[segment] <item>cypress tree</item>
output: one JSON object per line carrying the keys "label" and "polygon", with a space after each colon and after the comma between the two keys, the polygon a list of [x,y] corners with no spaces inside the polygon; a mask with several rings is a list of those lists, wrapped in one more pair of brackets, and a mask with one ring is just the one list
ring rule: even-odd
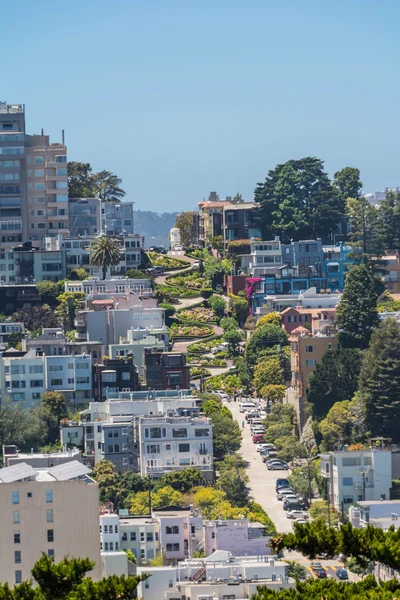
{"label": "cypress tree", "polygon": [[359,395],[365,406],[366,424],[373,436],[380,435],[390,438],[395,441],[400,441],[399,423],[400,419],[400,327],[394,319],[386,319],[374,332],[372,336],[370,346],[364,356],[360,376]]}
{"label": "cypress tree", "polygon": [[367,348],[370,340],[373,329],[379,324],[379,318],[377,310],[377,302],[379,294],[378,280],[375,276],[371,275],[365,265],[357,265],[352,268],[347,277],[345,286],[336,315],[336,323],[338,327],[338,340],[343,348],[358,348],[363,349]]}

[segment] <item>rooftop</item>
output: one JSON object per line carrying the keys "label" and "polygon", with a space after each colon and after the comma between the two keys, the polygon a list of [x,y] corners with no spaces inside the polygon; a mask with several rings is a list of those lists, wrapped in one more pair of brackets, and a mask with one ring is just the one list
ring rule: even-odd
{"label": "rooftop", "polygon": [[74,460],[63,464],[48,468],[34,468],[30,465],[24,462],[8,467],[0,469],[0,483],[8,483],[32,481],[53,481],[82,480],[95,483],[88,475],[92,470],[76,460]]}

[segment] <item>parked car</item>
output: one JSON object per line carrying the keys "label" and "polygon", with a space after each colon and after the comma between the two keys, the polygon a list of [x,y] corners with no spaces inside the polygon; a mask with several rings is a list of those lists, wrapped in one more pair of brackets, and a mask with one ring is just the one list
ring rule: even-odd
{"label": "parked car", "polygon": [[183,249],[182,245],[175,245],[175,251],[182,251]]}
{"label": "parked car", "polygon": [[277,491],[281,488],[286,487],[290,487],[289,482],[290,481],[286,478],[278,478],[276,481],[276,491]]}
{"label": "parked car", "polygon": [[272,462],[267,465],[268,470],[288,470],[288,466],[286,463],[276,462]]}
{"label": "parked car", "polygon": [[253,410],[257,407],[256,406],[253,402],[243,402],[239,404],[239,412],[243,413],[247,411],[255,411]]}
{"label": "parked car", "polygon": [[319,570],[315,570],[314,572],[317,578],[322,579],[326,579],[328,576],[326,571],[324,571],[326,570],[322,568]]}
{"label": "parked car", "polygon": [[280,489],[277,493],[277,499],[279,500],[283,500],[284,497],[288,494],[294,494],[294,490],[292,488],[288,487],[289,488],[284,488]]}
{"label": "parked car", "polygon": [[282,498],[283,503],[293,501],[298,501],[299,499],[297,495],[293,492],[290,492],[283,495]]}
{"label": "parked car", "polygon": [[348,573],[346,569],[339,569],[336,574],[337,574],[338,579],[343,580],[348,580],[349,578]]}
{"label": "parked car", "polygon": [[263,453],[262,456],[262,461],[268,464],[268,463],[273,462],[283,462],[278,460],[276,451],[271,453]]}
{"label": "parked car", "polygon": [[262,442],[264,438],[264,435],[256,434],[258,435],[254,435],[252,438],[253,443],[257,444],[258,443]]}
{"label": "parked car", "polygon": [[306,521],[309,517],[308,513],[304,511],[294,510],[289,510],[291,511],[287,511],[287,515],[286,515],[288,519],[297,520],[302,520]]}
{"label": "parked car", "polygon": [[313,570],[317,570],[322,568],[322,566],[321,562],[317,561],[312,561],[310,564],[311,569]]}

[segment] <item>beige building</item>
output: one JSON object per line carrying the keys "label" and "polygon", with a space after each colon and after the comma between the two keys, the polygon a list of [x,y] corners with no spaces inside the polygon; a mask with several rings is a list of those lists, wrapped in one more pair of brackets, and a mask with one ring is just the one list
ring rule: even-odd
{"label": "beige building", "polygon": [[57,562],[66,556],[91,559],[97,566],[88,574],[97,581],[101,576],[100,541],[98,505],[98,484],[88,476],[90,470],[76,460],[50,468],[39,469],[23,463],[0,469],[0,579],[1,583],[7,582],[12,586],[30,578],[33,565],[41,556],[43,551]]}
{"label": "beige building", "polygon": [[28,239],[35,240],[42,239],[46,236],[61,233],[68,235],[69,225],[68,202],[67,163],[67,152],[65,144],[51,143],[48,135],[27,135],[25,144],[26,158],[27,219]]}

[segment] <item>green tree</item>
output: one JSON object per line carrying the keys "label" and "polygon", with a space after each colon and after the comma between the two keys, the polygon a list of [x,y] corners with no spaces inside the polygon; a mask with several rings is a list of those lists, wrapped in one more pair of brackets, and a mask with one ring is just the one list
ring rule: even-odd
{"label": "green tree", "polygon": [[122,257],[122,255],[118,240],[108,236],[99,236],[93,243],[91,249],[91,263],[96,266],[101,266],[103,273],[103,280],[106,280],[107,270],[110,266],[118,265]]}
{"label": "green tree", "polygon": [[246,361],[250,366],[254,366],[260,359],[272,352],[274,353],[278,352],[277,346],[283,347],[289,345],[287,333],[279,326],[270,324],[262,326],[256,329],[252,335],[246,346],[245,357]]}
{"label": "green tree", "polygon": [[[318,500],[313,502],[309,509],[309,513],[311,518],[315,521],[320,521],[324,523],[324,524],[328,522],[328,504],[326,500]],[[337,525],[338,521],[338,513],[334,511],[331,504],[329,508],[330,517],[330,521],[331,525]]]}
{"label": "green tree", "polygon": [[[151,493],[152,507],[154,509],[171,505],[182,505],[182,494],[170,486],[164,486]],[[137,515],[144,514],[149,514],[149,497],[148,492],[145,491],[139,492],[132,496],[130,503],[130,512]]]}
{"label": "green tree", "polygon": [[260,203],[260,207],[257,212],[259,222],[263,230],[263,239],[270,239],[275,235],[280,235],[282,240],[286,242],[292,239],[315,239],[319,237],[324,237],[334,231],[345,209],[344,202],[341,196],[333,187],[328,176],[323,169],[323,161],[316,158],[308,157],[298,160],[290,160],[284,164],[278,165],[268,173],[264,183],[258,183],[255,192],[255,201]]}
{"label": "green tree", "polygon": [[333,182],[333,186],[338,192],[345,202],[348,198],[360,198],[363,185],[360,179],[360,173],[359,169],[351,167],[346,167],[334,173]]}
{"label": "green tree", "polygon": [[67,417],[68,413],[65,397],[61,392],[53,391],[47,391],[42,394],[39,408],[37,410],[41,421],[46,428],[47,434],[47,444],[54,444],[59,438],[59,427],[61,419]]}
{"label": "green tree", "polygon": [[222,253],[224,249],[224,244],[222,235],[218,235],[211,238],[210,241],[211,246],[215,249],[220,253]]}
{"label": "green tree", "polygon": [[96,197],[96,191],[95,191],[91,165],[89,163],[75,162],[68,162],[67,166],[68,178],[68,194],[69,198],[73,198]]}
{"label": "green tree", "polygon": [[380,238],[382,247],[386,250],[400,250],[400,191],[387,190],[385,199],[380,202],[378,208],[378,224],[376,233]]}
{"label": "green tree", "polygon": [[324,451],[340,449],[345,444],[357,443],[362,441],[365,437],[366,429],[364,415],[364,407],[362,402],[357,393],[352,401],[344,401],[338,402],[333,405],[324,419],[319,424],[319,431],[322,437],[322,442],[321,447]]}
{"label": "green tree", "polygon": [[228,329],[224,334],[224,338],[225,342],[229,344],[230,349],[235,350],[236,350],[239,345],[242,340],[243,342],[243,336],[242,332],[238,329],[234,330],[235,329]]}
{"label": "green tree", "polygon": [[378,230],[378,209],[373,205],[369,201],[366,197],[362,196],[357,198],[348,198],[346,202],[346,213],[350,220],[351,230],[351,239],[359,244],[362,249],[365,264],[371,254],[381,254],[383,248],[381,242],[380,238],[375,235]]}
{"label": "green tree", "polygon": [[225,492],[227,501],[231,503],[234,506],[247,506],[249,499],[249,495],[247,485],[249,481],[249,477],[246,473],[246,463],[240,455],[236,454],[227,456],[216,466],[220,474],[218,480],[218,484],[221,490]]}
{"label": "green tree", "polygon": [[287,560],[288,566],[288,573],[287,571],[288,576],[293,578],[296,579],[306,579],[307,573],[307,571],[305,567],[299,563],[293,560],[289,560],[288,562]]}
{"label": "green tree", "polygon": [[283,325],[282,324],[282,316],[277,312],[271,312],[271,313],[264,315],[258,319],[256,327],[260,327],[266,325],[271,324],[279,326]]}
{"label": "green tree", "polygon": [[83,268],[74,268],[76,269],[72,269],[68,278],[69,280],[74,281],[83,281],[87,279],[88,277],[88,272]]}
{"label": "green tree", "polygon": [[12,321],[17,322],[23,322],[27,330],[32,334],[37,335],[42,332],[43,327],[58,327],[58,319],[53,309],[49,305],[45,304],[40,306],[30,306],[26,305],[19,309],[14,313],[11,316]]}
{"label": "green tree", "polygon": [[373,436],[379,435],[391,438],[394,442],[399,440],[398,421],[400,417],[400,397],[399,393],[400,383],[400,328],[395,319],[387,319],[382,322],[372,335],[370,346],[363,359],[360,376],[359,395],[365,406],[365,413],[367,426]]}
{"label": "green tree", "polygon": [[278,451],[278,458],[287,462],[292,461],[297,458],[307,458],[307,453],[306,449],[296,436],[291,435],[289,436],[285,436],[275,439],[275,445]]}
{"label": "green tree", "polygon": [[246,299],[239,296],[231,296],[229,302],[234,316],[239,323],[242,327],[249,313],[249,307],[248,302]]}
{"label": "green tree", "polygon": [[122,179],[109,171],[103,170],[93,175],[95,195],[100,198],[102,202],[120,202],[126,193],[121,187]]}
{"label": "green tree", "polygon": [[281,402],[285,395],[286,389],[286,385],[278,385],[273,384],[269,385],[266,385],[261,388],[260,392],[260,396],[268,401],[272,403]]}
{"label": "green tree", "polygon": [[307,395],[308,402],[313,405],[313,416],[319,419],[324,418],[335,403],[352,398],[357,390],[358,386],[358,378],[360,373],[362,354],[360,350],[356,348],[345,348],[340,350],[326,352],[320,363],[318,363],[314,372],[310,377],[308,383],[309,391]]}
{"label": "green tree", "polygon": [[203,473],[197,468],[188,468],[181,471],[173,471],[164,475],[161,480],[161,486],[168,486],[181,493],[185,493],[189,491],[194,487],[202,485],[204,481]]}
{"label": "green tree", "polygon": [[37,290],[41,298],[41,303],[46,304],[52,307],[58,306],[57,296],[59,295],[58,284],[50,281],[44,280],[36,283]]}
{"label": "green tree", "polygon": [[316,492],[325,487],[325,481],[321,482],[322,478],[319,465],[314,462],[310,462],[309,468],[307,465],[294,469],[289,477],[290,486],[293,488],[296,493],[303,497],[309,497],[308,467],[310,470],[310,475],[312,491]]}
{"label": "green tree", "polygon": [[76,312],[79,308],[83,308],[86,294],[82,292],[64,292],[57,297],[59,304],[56,310],[56,313],[62,324],[64,332],[71,331],[74,327],[74,323]]}
{"label": "green tree", "polygon": [[237,320],[231,317],[223,317],[220,322],[220,326],[223,328],[224,332],[228,331],[228,330],[232,329],[236,330],[238,328],[238,324]]}
{"label": "green tree", "polygon": [[125,272],[126,277],[127,277],[131,279],[141,279],[145,278],[143,272],[135,269],[130,269]]}
{"label": "green tree", "polygon": [[257,393],[259,396],[263,387],[273,385],[284,385],[284,374],[283,369],[279,355],[272,355],[264,358],[257,363],[254,369],[253,385]]}
{"label": "green tree", "polygon": [[175,227],[180,230],[180,237],[181,243],[186,249],[196,243],[196,213],[192,211],[186,211],[181,213],[177,217]]}
{"label": "green tree", "polygon": [[206,395],[206,400],[202,402],[202,410],[207,416],[212,418],[213,426],[213,445],[214,457],[217,461],[223,459],[226,455],[235,453],[240,448],[242,435],[239,425],[233,418],[231,412],[225,407],[223,407],[221,401],[216,396]]}
{"label": "green tree", "polygon": [[46,431],[36,411],[23,409],[21,404],[10,401],[3,397],[0,409],[0,445],[14,444],[22,451],[29,451],[31,447],[36,448],[46,441]]}
{"label": "green tree", "polygon": [[206,276],[209,280],[211,284],[212,289],[216,289],[217,285],[223,285],[225,275],[230,273],[230,269],[228,269],[228,265],[208,254],[204,262],[204,272]]}
{"label": "green tree", "polygon": [[378,292],[376,278],[370,274],[365,265],[357,265],[352,268],[347,276],[344,289],[336,314],[336,322],[338,329],[338,340],[343,348],[358,348],[363,349],[367,348],[370,340],[373,329],[378,325],[379,319],[377,308]]}
{"label": "green tree", "polygon": [[226,309],[227,305],[225,301],[221,296],[214,294],[208,300],[208,304],[218,318],[219,318],[223,317]]}

